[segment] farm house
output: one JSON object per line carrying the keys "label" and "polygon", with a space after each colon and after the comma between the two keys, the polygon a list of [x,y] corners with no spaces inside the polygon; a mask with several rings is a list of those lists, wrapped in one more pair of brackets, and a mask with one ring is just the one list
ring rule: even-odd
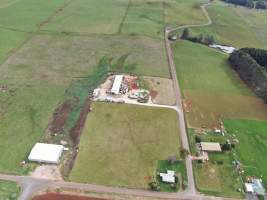
{"label": "farm house", "polygon": [[54,164],[58,164],[64,148],[62,145],[49,144],[41,143],[36,143],[32,149],[29,156],[28,155],[28,160],[30,161],[42,163]]}

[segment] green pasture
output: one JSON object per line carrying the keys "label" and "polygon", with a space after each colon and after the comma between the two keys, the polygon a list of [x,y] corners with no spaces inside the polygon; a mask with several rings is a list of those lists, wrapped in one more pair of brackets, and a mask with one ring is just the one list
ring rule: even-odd
{"label": "green pasture", "polygon": [[[140,36],[131,37],[129,36],[94,36],[90,37],[58,35],[59,36],[36,35],[5,63],[2,66],[0,77],[3,77],[7,79],[13,79],[18,78],[22,81],[27,83],[30,81],[36,82],[43,81],[49,81],[55,83],[68,83],[73,79],[85,76],[92,71],[92,66],[96,65],[103,56],[110,58],[112,63],[116,64],[119,60],[123,61],[122,65],[130,65],[134,66],[130,69],[126,67],[117,70],[125,72],[130,72],[143,75],[147,75],[169,77],[168,65],[163,41],[158,41],[154,39]],[[127,59],[122,59],[124,57]]]}
{"label": "green pasture", "polygon": [[103,103],[93,103],[92,110],[88,115],[87,120],[81,139],[79,147],[79,152],[73,169],[70,175],[70,180],[80,182],[139,188],[147,188],[149,183],[156,172],[158,160],[164,160],[173,155],[179,155],[180,144],[177,120],[177,113],[172,110],[160,108],[154,108],[132,105],[123,105]]}
{"label": "green pasture", "polygon": [[127,11],[128,0],[112,0],[114,1],[106,0],[77,0],[69,3],[67,7],[60,11],[43,29],[44,30],[64,32],[74,32],[96,34],[114,34],[118,32],[121,22],[123,18]]}
{"label": "green pasture", "polygon": [[5,0],[0,2],[0,27],[2,27],[14,29],[18,29],[22,31],[35,31],[39,29],[43,22],[46,22],[49,17],[53,15],[58,9],[64,5],[68,0],[49,0],[45,1],[37,0]]}
{"label": "green pasture", "polygon": [[41,84],[20,86],[20,85],[7,84],[8,91],[4,93],[0,93],[0,135],[2,143],[0,146],[0,172],[17,173],[26,173],[29,169],[20,167],[20,162],[27,159],[28,154],[35,142],[37,142],[44,133],[53,112],[59,102],[61,101],[64,94],[64,88],[63,86],[46,83]]}
{"label": "green pasture", "polygon": [[[249,10],[244,8],[231,6],[230,4],[224,4],[220,2],[215,1],[212,5],[208,7],[208,12],[213,22],[213,24],[209,26],[196,28],[191,28],[190,31],[192,35],[198,35],[202,33],[204,35],[213,35],[216,41],[216,42],[240,48],[243,47],[251,47],[266,48],[267,43],[266,32],[266,26],[264,18],[267,16],[267,12],[265,11]],[[255,20],[258,23],[254,23]],[[250,15],[250,17],[246,16]]]}
{"label": "green pasture", "polygon": [[236,148],[236,159],[240,160],[243,165],[244,165],[245,175],[262,177],[265,185],[267,185],[267,156],[266,158],[267,150],[267,121],[263,121],[241,120],[224,120],[224,124],[228,133],[233,135],[240,141]]}
{"label": "green pasture", "polygon": [[181,25],[200,24],[205,23],[207,20],[200,7],[200,5],[207,2],[207,0],[175,0],[173,1],[166,1],[164,5],[165,11],[165,23],[173,27],[177,27]]}
{"label": "green pasture", "polygon": [[16,183],[4,181],[0,181],[0,199],[5,200],[16,200],[19,194],[20,190],[20,189],[16,184]]}
{"label": "green pasture", "polygon": [[186,113],[187,120],[189,127],[213,127],[219,125],[219,121],[226,118],[241,119],[267,119],[267,107],[262,100],[254,96],[247,86],[241,81],[236,73],[229,65],[227,61],[227,55],[199,44],[192,43],[187,41],[178,41],[174,47],[174,57],[176,65],[177,74],[182,90],[183,95],[186,102],[191,104],[192,107],[189,113]]}

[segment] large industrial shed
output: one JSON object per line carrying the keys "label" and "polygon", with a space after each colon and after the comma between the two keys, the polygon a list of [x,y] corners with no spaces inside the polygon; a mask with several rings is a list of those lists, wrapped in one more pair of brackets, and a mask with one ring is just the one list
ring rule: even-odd
{"label": "large industrial shed", "polygon": [[42,163],[54,164],[58,164],[64,148],[62,145],[49,144],[41,143],[36,143],[32,149],[29,156],[28,155],[28,160],[30,161]]}

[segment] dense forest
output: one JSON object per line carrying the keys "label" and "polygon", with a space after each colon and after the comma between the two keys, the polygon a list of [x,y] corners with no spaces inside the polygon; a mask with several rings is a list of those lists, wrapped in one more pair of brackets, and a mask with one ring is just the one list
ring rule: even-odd
{"label": "dense forest", "polygon": [[265,0],[221,0],[228,3],[231,3],[237,5],[244,6],[249,8],[262,9],[267,9],[267,1]]}
{"label": "dense forest", "polygon": [[237,72],[243,81],[253,90],[256,95],[260,97],[267,103],[267,50],[250,48],[244,48],[234,52],[230,55],[229,60],[232,66]]}

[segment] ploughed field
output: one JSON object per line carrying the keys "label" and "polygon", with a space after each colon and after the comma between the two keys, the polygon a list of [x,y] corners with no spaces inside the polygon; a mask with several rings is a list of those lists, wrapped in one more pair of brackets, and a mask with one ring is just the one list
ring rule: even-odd
{"label": "ploughed field", "polygon": [[178,120],[176,111],[168,109],[121,104],[123,105],[104,103],[93,103],[92,110],[88,116],[81,138],[78,154],[70,176],[70,181],[89,183],[117,186],[124,186],[138,188],[147,188],[149,183],[155,175],[158,161],[167,159],[170,155],[179,155],[180,148]]}

